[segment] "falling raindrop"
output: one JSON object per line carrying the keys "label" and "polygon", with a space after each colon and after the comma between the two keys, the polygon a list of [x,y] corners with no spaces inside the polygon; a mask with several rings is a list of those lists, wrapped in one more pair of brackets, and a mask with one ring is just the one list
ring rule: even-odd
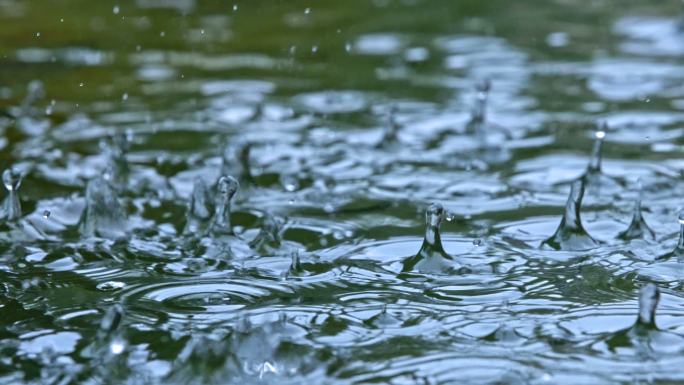
{"label": "falling raindrop", "polygon": [[481,246],[483,244],[483,240],[479,238],[478,238],[474,240],[473,241],[473,245],[477,247]]}
{"label": "falling raindrop", "polygon": [[52,213],[48,210],[45,210],[43,213],[43,217],[45,218],[49,218],[51,214]]}
{"label": "falling raindrop", "polygon": [[114,14],[118,14],[120,10],[119,7],[120,6],[114,6],[113,11]]}

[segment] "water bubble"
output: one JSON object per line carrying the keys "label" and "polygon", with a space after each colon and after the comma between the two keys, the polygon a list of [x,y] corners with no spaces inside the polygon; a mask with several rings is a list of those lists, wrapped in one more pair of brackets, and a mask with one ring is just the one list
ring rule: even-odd
{"label": "water bubble", "polygon": [[114,291],[123,289],[125,287],[125,283],[116,281],[109,281],[98,284],[96,287],[98,290],[107,292],[110,291]]}
{"label": "water bubble", "polygon": [[52,213],[48,210],[45,210],[43,213],[43,217],[45,218],[49,218],[51,214]]}
{"label": "water bubble", "polygon": [[119,7],[120,6],[114,6],[113,11],[114,14],[118,14],[120,10]]}
{"label": "water bubble", "polygon": [[333,238],[337,239],[335,240],[340,240],[344,239],[344,234],[343,232],[339,230],[335,230],[333,233]]}

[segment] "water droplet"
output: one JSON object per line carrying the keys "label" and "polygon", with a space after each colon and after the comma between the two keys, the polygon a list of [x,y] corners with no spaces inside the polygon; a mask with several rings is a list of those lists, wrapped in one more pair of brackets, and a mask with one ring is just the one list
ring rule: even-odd
{"label": "water droplet", "polygon": [[483,244],[483,240],[479,238],[478,238],[474,240],[473,241],[473,245],[477,247],[481,246]]}
{"label": "water droplet", "polygon": [[96,288],[101,291],[114,291],[122,289],[126,286],[123,282],[113,281],[109,281],[98,284]]}
{"label": "water droplet", "polygon": [[110,348],[113,354],[117,355],[123,352],[124,348],[124,344],[118,340],[110,345]]}
{"label": "water droplet", "polygon": [[234,4],[233,9],[235,12],[238,8],[238,6],[236,5],[235,6]]}
{"label": "water droplet", "polygon": [[164,37],[165,35],[165,31],[162,31],[160,34],[161,37]]}
{"label": "water droplet", "polygon": [[51,214],[52,213],[48,210],[45,210],[43,213],[43,217],[45,218],[49,218]]}
{"label": "water droplet", "polygon": [[295,200],[294,199],[290,199],[288,202],[289,205],[294,204]]}
{"label": "water droplet", "polygon": [[684,210],[680,212],[678,217],[680,224],[684,224]]}
{"label": "water droplet", "polygon": [[118,14],[120,10],[119,7],[120,6],[114,6],[113,11],[114,14]]}
{"label": "water droplet", "polygon": [[80,83],[79,86],[82,87],[84,83]]}
{"label": "water droplet", "polygon": [[335,230],[333,233],[333,238],[340,240],[344,239],[344,235],[342,231],[338,230]]}
{"label": "water droplet", "polygon": [[455,218],[455,214],[451,212],[446,212],[445,214],[445,218],[447,221],[451,221]]}
{"label": "water droplet", "polygon": [[37,36],[40,36],[40,32],[39,33],[38,31]]}
{"label": "water droplet", "polygon": [[323,208],[323,210],[327,213],[331,213],[335,211],[335,210],[334,206],[330,203],[326,203]]}
{"label": "water droplet", "polygon": [[316,52],[318,48],[317,46],[313,46],[312,48],[312,52]]}
{"label": "water droplet", "polygon": [[310,12],[310,8],[306,8],[304,13],[307,14],[311,13]]}

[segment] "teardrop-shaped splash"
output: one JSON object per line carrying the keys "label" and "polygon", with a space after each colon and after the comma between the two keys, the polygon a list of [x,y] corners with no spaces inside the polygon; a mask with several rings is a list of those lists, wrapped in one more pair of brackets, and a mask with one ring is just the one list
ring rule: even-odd
{"label": "teardrop-shaped splash", "polygon": [[542,242],[542,246],[547,245],[555,250],[578,251],[589,250],[599,246],[600,243],[587,234],[581,222],[580,214],[581,204],[585,189],[584,180],[578,180],[572,183],[570,194],[566,203],[565,212],[558,228],[553,236]]}
{"label": "teardrop-shaped splash", "polygon": [[459,263],[452,257],[446,253],[442,245],[440,233],[440,227],[445,217],[445,213],[441,204],[437,203],[433,203],[428,209],[426,213],[426,218],[427,226],[423,244],[421,248],[417,254],[404,260],[402,272],[414,271],[440,273],[452,271],[461,267]]}
{"label": "teardrop-shaped splash", "polygon": [[222,154],[222,162],[221,171],[222,175],[231,175],[235,176],[242,186],[244,188],[254,184],[254,179],[251,173],[250,155],[252,144],[249,142],[237,140],[235,141],[230,141],[224,146]]}
{"label": "teardrop-shaped splash", "polygon": [[635,203],[635,208],[631,223],[627,229],[619,234],[617,238],[628,240],[638,238],[645,238],[653,240],[655,239],[655,234],[646,223],[641,212],[641,204],[643,192],[642,187],[641,180],[638,181],[638,196]]}
{"label": "teardrop-shaped splash", "polygon": [[684,262],[684,210],[680,211],[678,218],[680,226],[679,234],[678,243],[674,250],[670,252],[658,257],[657,259],[665,259],[676,258],[678,262]]}
{"label": "teardrop-shaped splash", "polygon": [[594,138],[595,138],[589,162],[586,170],[580,179],[583,179],[587,188],[592,196],[601,195],[601,190],[606,188],[611,189],[620,189],[621,187],[618,182],[611,177],[603,173],[602,168],[602,160],[603,142],[609,130],[609,128],[606,122],[600,121],[596,123],[594,130]]}
{"label": "teardrop-shaped splash", "polygon": [[21,206],[18,194],[18,189],[21,183],[21,173],[18,169],[12,168],[4,171],[2,175],[4,185],[8,191],[8,195],[3,202],[0,212],[0,218],[4,218],[9,221],[14,221],[21,218]]}
{"label": "teardrop-shaped splash", "polygon": [[199,176],[195,180],[192,194],[188,203],[186,217],[186,224],[183,233],[186,235],[193,235],[202,234],[206,229],[209,224],[211,216],[211,211],[208,204],[209,200],[208,191],[205,183]]}
{"label": "teardrop-shaped splash", "polygon": [[231,200],[239,187],[238,181],[233,177],[224,175],[219,179],[217,187],[217,206],[208,231],[214,236],[227,235],[234,235],[233,229],[231,223]]}
{"label": "teardrop-shaped splash", "polygon": [[253,240],[248,243],[250,247],[260,254],[268,254],[273,253],[279,249],[281,245],[280,230],[280,225],[275,217],[267,216],[264,220],[260,232]]}
{"label": "teardrop-shaped splash", "polygon": [[115,191],[104,177],[100,176],[93,179],[89,180],[86,189],[86,205],[80,220],[79,230],[83,236],[90,237],[96,236],[104,238],[117,239],[126,237],[127,224],[125,216],[125,212],[119,201]]}

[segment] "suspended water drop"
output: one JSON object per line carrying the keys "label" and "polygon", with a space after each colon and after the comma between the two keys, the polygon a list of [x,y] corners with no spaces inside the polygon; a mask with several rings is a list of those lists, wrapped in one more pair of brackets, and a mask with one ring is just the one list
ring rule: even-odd
{"label": "suspended water drop", "polygon": [[45,210],[43,213],[43,217],[45,218],[49,218],[51,214],[52,213],[48,210]]}
{"label": "suspended water drop", "polygon": [[473,245],[477,247],[481,246],[483,244],[483,240],[479,238],[478,238],[474,240],[473,241]]}
{"label": "suspended water drop", "polygon": [[448,221],[453,221],[455,217],[455,214],[453,212],[447,211],[445,214],[445,219]]}
{"label": "suspended water drop", "polygon": [[123,342],[121,341],[115,341],[110,345],[110,349],[112,353],[116,355],[121,354],[124,350],[125,346]]}
{"label": "suspended water drop", "polygon": [[119,7],[120,6],[114,6],[113,11],[114,14],[118,14],[120,10]]}
{"label": "suspended water drop", "polygon": [[281,227],[277,220],[271,216],[267,216],[264,220],[259,234],[249,243],[249,246],[261,254],[267,254],[272,253],[279,249],[281,245],[280,231]]}
{"label": "suspended water drop", "polygon": [[125,287],[125,283],[116,281],[106,281],[108,282],[103,282],[97,285],[96,288],[101,291],[114,291],[123,289]]}
{"label": "suspended water drop", "polygon": [[608,129],[607,122],[597,122],[595,129],[595,137],[596,139],[593,146],[590,161],[588,167],[587,174],[596,174],[600,173],[601,169],[602,153],[602,145]]}

